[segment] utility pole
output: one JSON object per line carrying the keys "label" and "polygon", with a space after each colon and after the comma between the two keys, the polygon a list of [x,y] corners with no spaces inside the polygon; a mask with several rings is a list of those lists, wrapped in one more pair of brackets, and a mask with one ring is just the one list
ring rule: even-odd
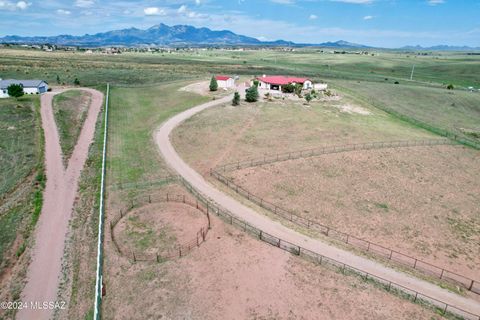
{"label": "utility pole", "polygon": [[411,80],[412,82],[414,73],[415,67],[415,66],[414,64],[412,68],[410,80]]}

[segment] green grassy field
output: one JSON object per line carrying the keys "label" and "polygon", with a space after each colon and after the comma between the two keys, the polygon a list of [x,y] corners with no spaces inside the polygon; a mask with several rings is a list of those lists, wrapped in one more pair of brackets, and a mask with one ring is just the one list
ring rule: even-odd
{"label": "green grassy field", "polygon": [[53,107],[55,119],[59,133],[60,142],[63,154],[64,161],[66,164],[72,153],[86,117],[91,98],[90,94],[86,92],[77,90],[70,90],[55,96],[53,100]]}
{"label": "green grassy field", "polygon": [[[17,262],[24,263],[28,259],[22,259],[24,251],[30,242],[29,239],[40,214],[42,203],[42,192],[45,182],[43,162],[43,134],[39,111],[39,97],[23,97],[18,100],[10,99],[0,99],[0,134],[2,138],[0,142],[0,274]],[[1,286],[0,291],[0,297],[18,299],[22,286],[22,281],[15,281],[9,286]],[[20,265],[19,270],[23,270]]]}
{"label": "green grassy field", "polygon": [[109,128],[108,181],[109,185],[136,183],[143,183],[160,179],[170,173],[163,164],[153,140],[153,133],[160,123],[177,113],[207,100],[207,98],[189,93],[177,91],[186,83],[171,83],[141,88],[111,87],[110,124]]}
{"label": "green grassy field", "polygon": [[362,98],[372,105],[382,109],[390,109],[412,119],[418,120],[441,130],[446,130],[457,135],[480,143],[480,93],[464,91],[453,91],[437,88],[431,88],[406,85],[398,85],[382,83],[361,82],[351,81],[337,81],[333,83],[342,90]]}

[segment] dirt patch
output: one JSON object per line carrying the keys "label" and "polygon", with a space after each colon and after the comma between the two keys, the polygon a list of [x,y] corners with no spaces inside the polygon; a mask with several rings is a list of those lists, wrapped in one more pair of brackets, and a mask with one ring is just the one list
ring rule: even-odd
{"label": "dirt patch", "polygon": [[130,212],[114,227],[115,238],[122,251],[128,255],[133,251],[137,253],[153,256],[158,253],[161,256],[167,256],[176,250],[180,245],[188,243],[195,239],[200,229],[208,226],[208,221],[206,216],[200,211],[188,205],[170,202],[168,203],[159,203],[145,206]]}
{"label": "dirt patch", "polygon": [[350,318],[361,319],[387,318],[396,319],[428,318],[439,319],[434,313],[419,306],[398,298],[355,277],[346,277],[334,271],[315,265],[258,241],[212,217],[213,227],[206,243],[186,257],[161,264],[151,263],[141,263],[131,264],[126,261],[109,259],[108,264],[111,271],[117,270],[107,278],[107,294],[104,301],[104,319],[154,318],[159,319],[342,319]]}
{"label": "dirt patch", "polygon": [[478,277],[478,267],[480,252],[480,213],[478,205],[480,201],[480,179],[478,151],[454,146],[428,147],[362,151],[328,155],[315,158],[291,161],[236,171],[231,174],[235,181],[267,200],[296,213],[349,233],[417,257],[473,278]]}
{"label": "dirt patch", "polygon": [[371,112],[361,107],[349,104],[345,104],[338,107],[341,111],[346,113],[353,114],[367,115],[371,115]]}

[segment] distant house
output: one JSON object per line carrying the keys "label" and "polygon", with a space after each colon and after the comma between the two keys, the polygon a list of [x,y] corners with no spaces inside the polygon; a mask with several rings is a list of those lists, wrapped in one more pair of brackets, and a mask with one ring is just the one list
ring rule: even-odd
{"label": "distant house", "polygon": [[219,75],[215,77],[219,88],[233,88],[235,85],[235,81],[233,77],[227,76]]}
{"label": "distant house", "polygon": [[4,80],[0,80],[0,98],[9,98],[8,91],[8,87],[13,84],[18,84],[22,86],[25,94],[40,94],[44,93],[48,91],[48,83],[42,80],[21,80],[8,79]]}
{"label": "distant house", "polygon": [[296,77],[280,76],[269,76],[263,75],[262,77],[258,77],[255,79],[259,81],[259,88],[266,90],[274,90],[281,91],[283,86],[289,84],[294,84],[292,85],[301,84],[303,87],[303,89],[313,89],[313,84],[311,80],[307,78]]}

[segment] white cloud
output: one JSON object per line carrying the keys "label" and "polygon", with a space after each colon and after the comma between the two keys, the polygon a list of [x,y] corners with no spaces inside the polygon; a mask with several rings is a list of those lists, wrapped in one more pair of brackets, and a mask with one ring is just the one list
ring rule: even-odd
{"label": "white cloud", "polygon": [[95,3],[95,0],[76,0],[75,2],[75,6],[79,7],[84,8],[92,7]]}
{"label": "white cloud", "polygon": [[201,0],[195,0],[195,4],[198,5],[202,4],[201,3]]}
{"label": "white cloud", "polygon": [[314,20],[318,19],[318,16],[314,14],[311,14],[309,17],[310,20]]}
{"label": "white cloud", "polygon": [[11,11],[20,10],[24,10],[28,8],[28,7],[32,4],[24,1],[22,1],[14,2],[6,0],[0,0],[0,10],[7,10]]}
{"label": "white cloud", "polygon": [[364,16],[363,19],[364,20],[372,20],[374,17],[370,15],[366,15],[368,16]]}
{"label": "white cloud", "polygon": [[166,13],[165,9],[157,7],[146,7],[148,8],[144,8],[144,14],[148,16],[158,15],[162,16],[167,14]]}
{"label": "white cloud", "polygon": [[62,9],[57,9],[56,12],[57,14],[62,15],[70,15],[71,13],[71,11]]}
{"label": "white cloud", "polygon": [[428,0],[428,4],[432,6],[436,6],[436,5],[445,3],[445,1],[443,0]]}
{"label": "white cloud", "polygon": [[181,5],[177,11],[179,12],[177,13],[185,13],[187,10],[187,6],[185,5]]}

